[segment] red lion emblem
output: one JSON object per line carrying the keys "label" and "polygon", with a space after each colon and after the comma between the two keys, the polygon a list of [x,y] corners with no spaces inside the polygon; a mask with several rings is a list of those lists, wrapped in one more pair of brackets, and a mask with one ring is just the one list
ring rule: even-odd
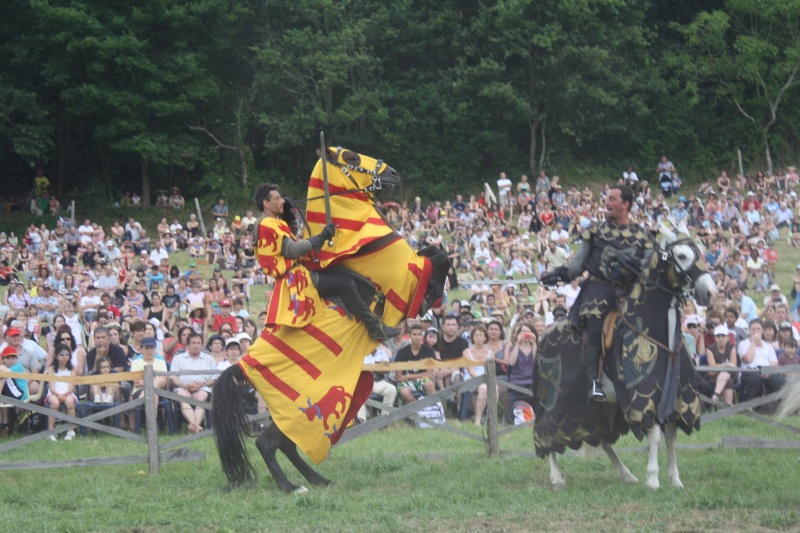
{"label": "red lion emblem", "polygon": [[313,299],[309,298],[305,298],[301,299],[296,296],[292,296],[287,310],[294,312],[295,316],[292,321],[293,325],[301,315],[304,321],[315,313],[315,307]]}
{"label": "red lion emblem", "polygon": [[277,269],[278,265],[278,258],[274,256],[264,255],[259,255],[258,257],[259,263],[264,271],[271,276],[276,277],[280,274]]}
{"label": "red lion emblem", "polygon": [[259,245],[264,247],[271,246],[274,253],[278,250],[279,235],[277,231],[273,228],[266,226],[259,226]]}
{"label": "red lion emblem", "polygon": [[308,278],[303,270],[296,269],[292,272],[288,274],[288,288],[295,288],[298,293],[301,293],[308,287],[309,283]]}
{"label": "red lion emblem", "polygon": [[[352,400],[352,395],[346,392],[343,386],[333,386],[328,391],[318,402],[312,404],[310,398],[307,399],[308,404],[308,408],[299,408],[307,417],[310,422],[315,418],[321,419],[326,430],[330,429],[328,422],[328,417],[333,416],[338,420],[345,414],[345,409],[348,400]],[[341,404],[341,409],[338,408]]]}

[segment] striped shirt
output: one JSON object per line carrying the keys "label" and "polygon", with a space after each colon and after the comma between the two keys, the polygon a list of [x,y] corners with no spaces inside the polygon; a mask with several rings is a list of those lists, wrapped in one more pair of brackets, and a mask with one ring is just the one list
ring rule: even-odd
{"label": "striped shirt", "polygon": [[[196,357],[191,356],[188,352],[184,352],[175,356],[171,364],[170,371],[175,372],[194,370],[217,370],[217,366],[215,360],[209,355],[202,352]],[[204,382],[217,379],[218,374],[210,374],[208,375],[194,375],[176,376],[181,384],[186,384],[199,381]],[[212,388],[205,386],[201,389],[210,393]]]}

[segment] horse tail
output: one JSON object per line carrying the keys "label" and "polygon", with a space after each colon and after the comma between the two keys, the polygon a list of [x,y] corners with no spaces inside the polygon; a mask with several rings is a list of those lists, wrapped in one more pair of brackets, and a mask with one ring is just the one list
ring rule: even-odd
{"label": "horse tail", "polygon": [[788,380],[782,389],[780,395],[781,398],[780,405],[777,415],[779,419],[781,419],[800,411],[800,378],[796,377]]}
{"label": "horse tail", "polygon": [[243,406],[244,395],[243,386],[247,381],[239,365],[234,365],[223,371],[213,387],[211,418],[214,430],[215,442],[219,455],[222,468],[232,488],[238,486],[255,479],[256,474],[249,460],[244,441],[244,434],[250,435],[247,416]]}

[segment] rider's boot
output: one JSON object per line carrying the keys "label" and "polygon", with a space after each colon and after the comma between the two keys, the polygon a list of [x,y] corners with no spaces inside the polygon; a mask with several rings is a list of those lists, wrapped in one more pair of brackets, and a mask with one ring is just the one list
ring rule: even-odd
{"label": "rider's boot", "polygon": [[376,340],[385,340],[399,335],[402,331],[400,328],[392,327],[387,325],[375,315],[371,311],[368,315],[359,317],[364,324],[371,339]]}
{"label": "rider's boot", "polygon": [[601,347],[589,344],[585,344],[583,350],[584,359],[589,385],[588,396],[591,401],[602,402],[606,402],[606,397],[603,391],[601,382],[598,373],[601,354]]}

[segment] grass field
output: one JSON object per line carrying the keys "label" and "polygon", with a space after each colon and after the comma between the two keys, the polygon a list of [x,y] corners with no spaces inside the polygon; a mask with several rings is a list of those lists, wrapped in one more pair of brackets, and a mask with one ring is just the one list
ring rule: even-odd
{"label": "grass field", "polygon": [[[791,531],[800,530],[799,450],[715,449],[679,450],[679,465],[685,491],[668,487],[665,454],[660,458],[662,489],[651,493],[643,484],[623,485],[606,457],[587,459],[573,453],[560,460],[568,486],[559,492],[551,490],[547,462],[522,455],[533,451],[531,430],[521,430],[501,438],[502,457],[490,459],[481,444],[435,430],[420,430],[399,424],[334,448],[318,471],[336,482],[329,488],[312,488],[305,497],[279,493],[252,445],[250,453],[260,477],[253,485],[229,492],[210,438],[188,445],[207,454],[207,461],[165,464],[157,475],[149,476],[146,465],[138,465],[0,472],[0,515],[9,531],[65,532],[72,531],[132,532],[367,531]],[[68,442],[42,442],[5,453],[3,461],[41,460],[45,461],[145,453],[145,446],[102,435]],[[679,444],[721,443],[724,435],[792,438],[789,433],[737,416],[712,423],[690,437],[679,435]],[[621,458],[641,481],[645,478],[646,454],[624,449],[641,444],[628,435],[620,440]],[[290,480],[301,482],[299,474],[287,465]],[[787,422],[800,427],[797,416]],[[475,432],[471,425],[459,427]]]}

